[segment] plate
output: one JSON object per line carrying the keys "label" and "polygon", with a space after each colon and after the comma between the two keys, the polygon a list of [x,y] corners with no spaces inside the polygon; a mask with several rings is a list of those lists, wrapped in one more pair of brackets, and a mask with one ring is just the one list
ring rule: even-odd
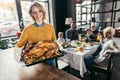
{"label": "plate", "polygon": [[94,47],[88,46],[83,48],[85,49],[83,50],[89,50],[93,48]]}
{"label": "plate", "polygon": [[94,45],[99,45],[99,42],[93,42]]}
{"label": "plate", "polygon": [[65,48],[69,51],[74,51],[76,49],[74,48]]}

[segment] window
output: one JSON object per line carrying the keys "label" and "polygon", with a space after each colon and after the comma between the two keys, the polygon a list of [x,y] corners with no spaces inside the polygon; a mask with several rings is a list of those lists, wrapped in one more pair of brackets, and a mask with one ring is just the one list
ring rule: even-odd
{"label": "window", "polygon": [[90,6],[91,2],[92,1],[86,1],[88,0],[81,2],[83,3],[76,4],[76,18],[77,26],[87,24],[91,23],[89,22],[90,18],[91,4]]}
{"label": "window", "polygon": [[16,32],[20,30],[19,26],[17,13],[15,0],[0,0],[0,29],[1,37],[6,37],[11,36],[16,34]]}

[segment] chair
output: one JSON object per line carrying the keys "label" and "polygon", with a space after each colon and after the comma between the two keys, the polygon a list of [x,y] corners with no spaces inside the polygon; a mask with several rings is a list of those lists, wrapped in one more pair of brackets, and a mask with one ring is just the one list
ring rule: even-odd
{"label": "chair", "polygon": [[57,59],[57,67],[62,70],[69,72],[69,69],[70,67],[68,63],[60,59]]}
{"label": "chair", "polygon": [[120,52],[116,54],[115,55],[113,58],[113,66],[111,74],[111,80],[120,80]]}
{"label": "chair", "polygon": [[108,65],[105,67],[101,67],[97,65],[92,65],[90,70],[91,72],[91,80],[94,80],[94,72],[97,72],[106,74],[106,76],[107,80],[110,80],[111,76],[112,65],[112,61],[114,52],[113,53],[111,52],[106,53],[109,54],[109,58]]}

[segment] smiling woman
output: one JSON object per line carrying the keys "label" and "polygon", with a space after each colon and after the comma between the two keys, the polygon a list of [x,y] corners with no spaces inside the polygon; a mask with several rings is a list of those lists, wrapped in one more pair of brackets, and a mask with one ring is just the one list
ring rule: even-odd
{"label": "smiling woman", "polygon": [[[56,39],[55,31],[53,26],[52,25],[47,23],[44,21],[46,18],[46,12],[43,6],[37,2],[33,2],[30,7],[29,11],[29,15],[32,17],[33,21],[34,22],[29,23],[24,29],[17,44],[16,45],[17,47],[21,47],[25,46],[25,44],[26,42],[31,43],[38,43],[42,41],[53,41],[53,43]],[[56,61],[54,60],[50,60],[46,63],[50,64],[54,66],[56,66]]]}

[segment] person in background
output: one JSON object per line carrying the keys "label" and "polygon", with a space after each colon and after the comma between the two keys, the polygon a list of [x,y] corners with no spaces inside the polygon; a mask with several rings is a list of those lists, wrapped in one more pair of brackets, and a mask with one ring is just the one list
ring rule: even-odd
{"label": "person in background", "polygon": [[76,23],[73,21],[72,23],[71,21],[70,28],[66,30],[65,35],[67,41],[76,40],[78,40],[78,31],[76,29]]}
{"label": "person in background", "polygon": [[113,36],[115,33],[115,29],[111,27],[108,27],[103,30],[103,31],[105,39],[104,40],[103,47],[100,53],[99,52],[99,56],[95,59],[95,63],[102,66],[106,64],[104,64],[105,62],[104,61],[107,55],[106,53],[112,51],[119,52],[120,50],[117,45],[115,41],[113,40]]}
{"label": "person in background", "polygon": [[58,35],[57,43],[59,44],[63,44],[61,43],[65,42],[65,40],[63,36],[64,36],[63,32],[59,32]]}
{"label": "person in background", "polygon": [[86,39],[87,41],[91,42],[96,40],[95,37],[95,36],[91,30],[89,29],[87,30]]}
{"label": "person in background", "polygon": [[92,33],[97,35],[98,33],[98,31],[95,24],[92,24],[91,29],[91,31],[94,32]]}
{"label": "person in background", "polygon": [[[56,39],[55,31],[53,26],[52,25],[45,22],[44,21],[46,18],[46,12],[43,6],[37,2],[33,2],[31,6],[30,5],[29,13],[33,20],[33,22],[29,23],[24,29],[21,35],[19,40],[16,45],[18,48],[21,47],[23,47],[24,46],[26,42],[34,43],[38,43],[38,42],[47,40],[51,41],[55,41]],[[55,59],[51,59],[53,60],[48,60],[45,62],[54,66],[56,66],[56,62]]]}
{"label": "person in background", "polygon": [[106,66],[109,59],[107,56],[109,55],[105,53],[113,51],[115,52],[119,52],[120,50],[117,45],[115,41],[113,40],[113,36],[115,33],[115,32],[114,28],[110,27],[108,27],[104,29],[103,32],[105,39],[100,41],[103,42],[101,50],[98,55],[90,57],[87,59],[86,57],[85,62],[87,68],[91,68],[89,67],[94,64],[101,66]]}
{"label": "person in background", "polygon": [[92,33],[92,35],[90,36],[92,40],[96,41],[97,40],[98,30],[96,29],[96,25],[94,24],[93,23],[90,29]]}
{"label": "person in background", "polygon": [[56,41],[59,47],[60,48],[65,45],[65,40],[63,36],[64,36],[64,33],[63,32],[60,32],[58,33],[58,37],[57,41]]}

